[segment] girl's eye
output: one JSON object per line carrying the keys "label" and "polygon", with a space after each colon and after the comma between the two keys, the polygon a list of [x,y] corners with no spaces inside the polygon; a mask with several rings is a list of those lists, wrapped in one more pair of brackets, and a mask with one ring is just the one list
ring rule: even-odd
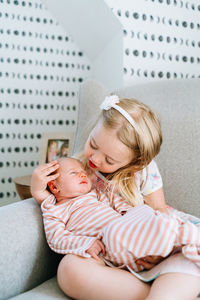
{"label": "girl's eye", "polygon": [[106,163],[110,164],[108,165],[113,165],[113,162],[109,161],[107,157],[105,160],[106,160]]}
{"label": "girl's eye", "polygon": [[95,150],[97,150],[97,148],[91,141],[90,139],[90,147]]}

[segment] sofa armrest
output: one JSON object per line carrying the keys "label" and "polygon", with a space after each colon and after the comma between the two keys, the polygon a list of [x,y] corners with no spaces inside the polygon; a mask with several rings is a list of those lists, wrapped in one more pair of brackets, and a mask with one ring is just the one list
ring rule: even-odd
{"label": "sofa armrest", "polygon": [[30,199],[5,206],[0,207],[0,228],[1,232],[0,237],[0,299],[6,299],[28,290],[36,286],[51,277],[56,273],[58,262],[60,257],[52,252],[48,246],[46,240],[43,228],[42,216],[39,206],[32,197]]}

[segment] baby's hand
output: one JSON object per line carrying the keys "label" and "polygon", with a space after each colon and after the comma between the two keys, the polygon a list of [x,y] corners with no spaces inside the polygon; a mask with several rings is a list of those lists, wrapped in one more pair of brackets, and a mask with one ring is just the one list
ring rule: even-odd
{"label": "baby's hand", "polygon": [[159,263],[163,260],[164,260],[164,258],[160,256],[154,256],[150,255],[145,257],[144,257],[137,260],[136,259],[136,264],[140,266],[142,266],[146,269],[150,269],[154,267],[155,265]]}
{"label": "baby's hand", "polygon": [[52,161],[52,162],[38,166],[34,171],[32,175],[31,182],[31,193],[32,195],[39,204],[41,204],[44,199],[48,197],[50,193],[47,189],[47,183],[52,180],[55,180],[59,175],[59,173],[58,173],[51,175],[49,174],[51,174],[59,168],[59,165],[57,161]]}
{"label": "baby's hand", "polygon": [[102,254],[105,255],[105,247],[103,243],[99,240],[95,240],[95,241],[86,252],[90,254],[91,256],[92,257],[97,260],[101,259],[98,256],[100,252],[104,253]]}

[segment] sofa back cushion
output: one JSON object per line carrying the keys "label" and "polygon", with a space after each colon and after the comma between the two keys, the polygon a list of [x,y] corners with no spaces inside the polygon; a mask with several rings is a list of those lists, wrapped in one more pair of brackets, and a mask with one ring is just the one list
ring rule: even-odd
{"label": "sofa back cushion", "polygon": [[80,86],[79,95],[78,115],[76,135],[75,137],[73,153],[78,153],[82,151],[85,143],[91,130],[97,119],[100,112],[99,106],[103,99],[109,94],[109,91],[104,87],[100,84],[93,80],[87,80]]}

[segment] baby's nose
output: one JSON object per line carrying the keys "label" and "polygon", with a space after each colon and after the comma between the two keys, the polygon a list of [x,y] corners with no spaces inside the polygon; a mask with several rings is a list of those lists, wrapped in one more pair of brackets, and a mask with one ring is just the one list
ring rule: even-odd
{"label": "baby's nose", "polygon": [[85,172],[84,172],[80,172],[79,176],[82,178],[88,177],[87,176]]}

